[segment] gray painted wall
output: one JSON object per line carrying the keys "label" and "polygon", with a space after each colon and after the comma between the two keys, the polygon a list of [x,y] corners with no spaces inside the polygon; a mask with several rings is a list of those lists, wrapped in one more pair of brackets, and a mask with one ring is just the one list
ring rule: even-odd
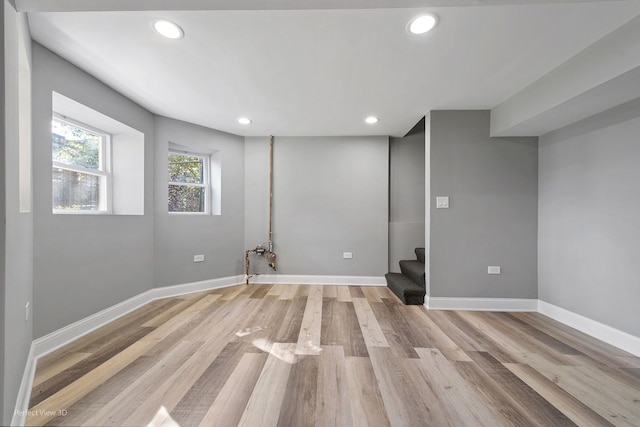
{"label": "gray painted wall", "polygon": [[[34,285],[34,338],[42,336],[150,289],[153,282],[153,116],[148,112],[84,72],[38,44],[33,43],[33,141],[35,238]],[[57,92],[142,132],[145,134],[145,214],[138,216],[102,215],[53,215],[51,207],[51,139],[50,134],[52,90]]]}
{"label": "gray painted wall", "polygon": [[[244,274],[244,251],[243,244],[244,222],[244,138],[195,125],[162,117],[155,117],[156,158],[155,189],[156,193],[155,238],[154,254],[155,262],[155,279],[155,287],[195,282],[210,279]],[[191,148],[200,153],[220,152],[222,193],[221,215],[184,215],[168,213],[167,196],[168,175],[167,164],[168,142]],[[205,254],[205,262],[193,263],[193,255]]]}
{"label": "gray painted wall", "polygon": [[[274,137],[274,249],[278,256],[278,274],[315,275],[382,276],[388,269],[388,137]],[[252,248],[268,239],[268,138],[245,138],[245,248]],[[269,271],[264,262],[254,262],[253,266],[265,272]],[[342,259],[343,252],[353,252],[353,259]]]}
{"label": "gray painted wall", "polygon": [[390,138],[390,154],[389,213],[389,272],[400,272],[398,260],[409,259],[417,259],[413,250],[417,247],[424,247],[425,222],[425,134],[424,127],[419,131],[414,132],[402,138]]}
{"label": "gray painted wall", "polygon": [[[0,380],[3,385],[5,384],[5,360],[4,356],[5,350],[8,346],[5,337],[5,294],[6,290],[5,275],[5,250],[7,242],[6,239],[6,208],[5,197],[6,193],[5,188],[6,182],[5,159],[6,135],[6,126],[7,118],[5,114],[5,88],[6,84],[5,75],[5,67],[9,64],[6,53],[5,44],[5,26],[4,22],[6,11],[6,0],[0,2],[2,29],[0,32],[0,50],[2,53],[2,58],[0,68],[0,95],[4,102],[0,102],[0,341],[1,345],[0,350]],[[0,388],[0,418],[6,426],[11,419],[5,418],[4,386]],[[15,394],[17,397],[17,390]]]}
{"label": "gray painted wall", "polygon": [[[431,151],[431,187],[430,296],[437,297],[537,298],[537,138],[489,138],[489,111],[432,111],[430,129]],[[450,209],[435,209],[436,196],[450,196]],[[486,274],[489,265],[500,265],[503,273],[499,276]]]}
{"label": "gray painted wall", "polygon": [[640,298],[640,227],[637,219],[640,208],[640,193],[637,186],[640,181],[640,146],[637,139],[640,134],[640,100],[602,114],[540,138],[539,162],[539,299],[640,337],[640,322],[638,314],[638,302]]}
{"label": "gray painted wall", "polygon": [[[25,17],[17,13],[8,2],[4,1],[5,73],[5,104],[7,108],[3,116],[6,121],[4,132],[4,174],[6,181],[4,199],[5,205],[3,211],[6,215],[6,246],[4,274],[3,319],[4,350],[3,413],[2,418],[4,426],[10,424],[32,339],[32,317],[25,319],[25,303],[32,300],[33,268],[33,238],[34,220],[31,212],[20,213],[19,193],[19,138],[20,134],[19,107],[19,64],[18,55],[23,54],[18,47],[20,40],[30,40]],[[28,72],[21,77],[29,79]],[[29,52],[27,48],[26,57],[29,62]],[[29,126],[28,120],[24,125]]]}

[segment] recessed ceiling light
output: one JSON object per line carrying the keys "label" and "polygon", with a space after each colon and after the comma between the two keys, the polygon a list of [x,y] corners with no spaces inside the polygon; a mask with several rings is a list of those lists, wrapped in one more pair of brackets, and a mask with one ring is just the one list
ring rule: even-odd
{"label": "recessed ceiling light", "polygon": [[249,119],[245,117],[242,117],[238,119],[238,123],[242,124],[243,125],[247,125],[252,123],[253,122]]}
{"label": "recessed ceiling light", "polygon": [[426,33],[431,30],[435,27],[438,21],[437,15],[429,13],[431,14],[426,14],[415,17],[409,24],[408,28],[411,33],[418,35]]}
{"label": "recessed ceiling light", "polygon": [[374,124],[378,122],[380,120],[376,117],[374,116],[370,116],[366,118],[365,121],[368,124]]}
{"label": "recessed ceiling light", "polygon": [[153,27],[156,32],[161,35],[168,38],[173,39],[179,39],[183,37],[184,33],[181,27],[174,23],[170,21],[166,20],[157,20],[153,22]]}

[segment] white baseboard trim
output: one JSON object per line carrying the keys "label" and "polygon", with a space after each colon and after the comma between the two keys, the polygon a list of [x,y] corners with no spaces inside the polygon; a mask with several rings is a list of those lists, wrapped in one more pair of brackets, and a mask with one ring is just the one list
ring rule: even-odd
{"label": "white baseboard trim", "polygon": [[[36,368],[37,359],[154,300],[242,284],[246,281],[243,275],[222,278],[152,289],[35,340],[31,346],[21,384],[12,420],[12,425],[24,425]],[[490,298],[459,298],[431,297],[427,295],[424,300],[426,308],[434,310],[512,311],[535,311],[640,357],[640,338],[590,319],[562,308],[537,299]],[[332,285],[386,286],[385,278],[372,276],[342,276],[286,275],[275,274],[254,276],[250,283],[261,284],[299,284]]]}
{"label": "white baseboard trim", "polygon": [[541,300],[538,301],[538,311],[542,314],[571,327],[598,339],[628,352],[636,356],[640,357],[640,337],[635,336],[568,310]]}
{"label": "white baseboard trim", "polygon": [[538,310],[538,299],[498,298],[465,298],[443,297],[425,297],[425,306],[431,310],[455,310],[478,311],[532,311],[534,312]]}
{"label": "white baseboard trim", "polygon": [[232,276],[223,278],[170,286],[154,288],[71,324],[33,341],[34,357],[39,358],[79,338],[120,317],[154,300],[236,285],[244,283],[244,276]]}
{"label": "white baseboard trim", "polygon": [[37,359],[34,356],[34,345],[32,342],[27,359],[17,398],[14,412],[12,416],[11,425],[14,426],[24,426],[26,422],[27,412],[28,410],[32,387],[35,375]]}
{"label": "white baseboard trim", "polygon": [[370,276],[331,276],[309,275],[294,275],[272,274],[255,275],[250,279],[250,283],[257,284],[281,284],[316,285],[345,285],[368,286],[386,286],[386,280],[384,277]]}

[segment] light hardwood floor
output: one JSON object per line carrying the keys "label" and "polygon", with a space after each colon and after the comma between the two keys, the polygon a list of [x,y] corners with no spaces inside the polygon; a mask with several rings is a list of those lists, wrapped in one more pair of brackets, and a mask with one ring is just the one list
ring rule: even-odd
{"label": "light hardwood floor", "polygon": [[246,285],[155,301],[39,360],[26,425],[97,426],[151,425],[156,426],[406,426],[640,426],[640,359],[535,313],[509,313],[429,311],[420,306],[404,306],[387,288],[332,286]]}

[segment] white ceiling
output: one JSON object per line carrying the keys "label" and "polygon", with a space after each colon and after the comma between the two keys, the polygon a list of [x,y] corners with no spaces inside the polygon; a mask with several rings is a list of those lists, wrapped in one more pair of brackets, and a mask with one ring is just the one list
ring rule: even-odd
{"label": "white ceiling", "polygon": [[[565,2],[528,2],[515,0],[449,1],[458,4],[484,4],[480,6],[385,8],[382,0],[372,2],[377,8],[362,8],[361,1],[349,0],[360,5],[359,9],[307,9],[311,1],[305,2],[305,10],[213,10],[29,12],[29,21],[34,39],[154,113],[245,136],[338,135],[404,135],[430,109],[490,109],[504,101],[590,45],[640,13],[639,1]],[[437,12],[441,21],[434,31],[422,37],[410,36],[405,29],[409,20],[418,12]],[[150,27],[155,18],[167,18],[182,25],[186,36],[178,41],[160,38]],[[367,115],[377,115],[381,121],[372,127],[363,123]],[[242,115],[254,120],[250,126],[240,126],[236,120]],[[34,2],[23,1],[23,10],[59,10],[34,8]],[[396,0],[396,4],[416,4],[417,0]],[[166,0],[165,10],[178,3]],[[429,0],[420,4],[443,4]],[[182,3],[193,7],[195,0]],[[315,2],[327,6],[327,0]]]}

